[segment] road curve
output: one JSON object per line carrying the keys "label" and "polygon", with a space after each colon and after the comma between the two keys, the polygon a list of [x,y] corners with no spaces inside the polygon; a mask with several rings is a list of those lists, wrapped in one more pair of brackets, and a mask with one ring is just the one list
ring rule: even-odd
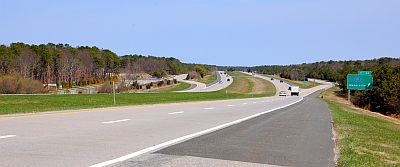
{"label": "road curve", "polygon": [[[178,81],[188,83],[192,85],[189,89],[177,92],[211,92],[221,90],[227,87],[233,82],[233,78],[232,77],[227,75],[224,71],[216,71],[217,79],[217,80],[210,85],[208,87],[206,84],[194,81],[188,80],[186,80],[186,77],[182,77],[185,75],[182,75],[178,77],[177,78]],[[229,82],[228,80],[229,78]]]}

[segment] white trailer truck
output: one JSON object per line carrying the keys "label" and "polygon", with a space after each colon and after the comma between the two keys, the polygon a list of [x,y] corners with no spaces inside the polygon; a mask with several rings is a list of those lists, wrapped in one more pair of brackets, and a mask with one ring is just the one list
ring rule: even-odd
{"label": "white trailer truck", "polygon": [[291,96],[297,95],[298,96],[299,96],[299,92],[300,94],[299,89],[300,89],[299,86],[290,86]]}

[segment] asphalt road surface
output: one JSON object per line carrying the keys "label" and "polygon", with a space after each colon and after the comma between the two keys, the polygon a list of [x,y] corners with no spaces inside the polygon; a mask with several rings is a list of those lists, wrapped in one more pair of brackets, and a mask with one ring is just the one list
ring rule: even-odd
{"label": "asphalt road surface", "polygon": [[[308,162],[313,165],[306,155],[298,155],[300,153],[315,155],[317,152],[319,156],[315,156],[315,163],[330,167],[330,161],[326,160],[324,155],[330,155],[333,151],[327,143],[331,142],[329,135],[331,131],[326,127],[330,124],[330,118],[322,102],[308,99],[302,101],[302,97],[275,97],[260,98],[167,104],[88,109],[30,114],[0,116],[0,166],[87,166],[98,166],[115,165],[130,166],[137,161],[130,158],[142,158],[144,163],[149,162],[149,166],[153,165],[154,155],[162,165],[183,166],[178,163],[187,162],[186,166],[202,166],[205,162],[212,166],[256,166],[268,164],[281,165],[301,164]],[[261,157],[246,158],[235,154],[240,150],[251,155],[250,148],[261,148],[253,150]],[[226,151],[214,154],[211,148],[202,144],[209,142],[213,146]],[[293,109],[277,110],[293,104]],[[282,161],[278,161],[280,155],[286,157]],[[298,156],[304,161],[298,161]],[[166,149],[160,150],[169,146],[173,146]],[[176,161],[167,161],[172,158]],[[231,132],[237,131],[236,135]],[[289,152],[290,148],[295,151]],[[208,149],[198,149],[203,147]]]}
{"label": "asphalt road surface", "polygon": [[299,101],[302,97],[268,97],[262,98],[200,102],[135,106],[77,110],[8,116],[0,116],[0,166],[28,166],[32,167],[55,166],[88,166],[111,160],[143,150],[153,146],[187,136],[191,138],[211,131],[217,127],[221,128],[235,121]]}
{"label": "asphalt road surface", "polygon": [[269,166],[273,165],[280,166],[328,167],[335,166],[334,159],[334,143],[332,139],[331,122],[330,112],[325,104],[320,100],[313,97],[317,94],[313,94],[309,97],[307,97],[302,101],[289,107],[274,111],[232,126],[171,146],[160,150],[153,153],[134,158],[119,164],[115,166],[224,166]]}

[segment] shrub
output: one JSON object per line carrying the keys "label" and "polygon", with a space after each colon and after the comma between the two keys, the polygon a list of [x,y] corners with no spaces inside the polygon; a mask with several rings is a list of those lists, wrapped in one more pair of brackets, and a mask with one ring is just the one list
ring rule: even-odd
{"label": "shrub", "polygon": [[113,88],[111,83],[110,82],[106,82],[103,84],[102,85],[99,89],[98,92],[101,93],[111,93],[113,92]]}
{"label": "shrub", "polygon": [[160,69],[157,70],[153,72],[153,76],[159,78],[165,77],[167,74],[164,70]]}
{"label": "shrub", "polygon": [[200,74],[195,71],[190,71],[192,72],[189,72],[186,78],[188,80],[195,79],[199,79],[200,78]]}
{"label": "shrub", "polygon": [[0,93],[5,94],[28,94],[41,93],[45,93],[46,91],[43,86],[43,84],[39,81],[27,78],[24,78],[20,75],[8,75],[6,76],[1,76],[0,79]]}

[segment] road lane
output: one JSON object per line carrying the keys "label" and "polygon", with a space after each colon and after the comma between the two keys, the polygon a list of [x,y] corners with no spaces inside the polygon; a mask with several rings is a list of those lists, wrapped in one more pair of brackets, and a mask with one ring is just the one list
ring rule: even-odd
{"label": "road lane", "polygon": [[[98,109],[73,110],[56,114],[34,114],[23,117],[9,118],[1,117],[0,122],[0,133],[5,134],[13,134],[18,136],[0,142],[0,149],[5,151],[0,151],[0,160],[3,166],[88,166],[116,158],[171,140],[243,118],[255,114],[299,100],[301,97],[268,97],[264,98],[228,100],[205,102],[196,102],[152,105],[121,107],[117,107]],[[131,119],[130,121],[115,123],[110,126],[101,125],[102,122],[122,120]],[[185,111],[183,114],[171,115],[167,113]],[[264,103],[252,103],[255,101],[267,101]],[[203,108],[215,108],[208,110]],[[247,102],[247,105],[240,105]]]}
{"label": "road lane", "polygon": [[223,163],[231,166],[239,161],[244,166],[258,166],[267,165],[311,167],[330,166],[335,166],[334,159],[334,142],[332,139],[330,111],[322,101],[314,98],[315,94],[301,102],[286,108],[271,112],[235,125],[180,143],[141,157],[133,158],[116,165],[121,167],[134,166],[199,166],[198,158],[212,166],[216,163]]}

